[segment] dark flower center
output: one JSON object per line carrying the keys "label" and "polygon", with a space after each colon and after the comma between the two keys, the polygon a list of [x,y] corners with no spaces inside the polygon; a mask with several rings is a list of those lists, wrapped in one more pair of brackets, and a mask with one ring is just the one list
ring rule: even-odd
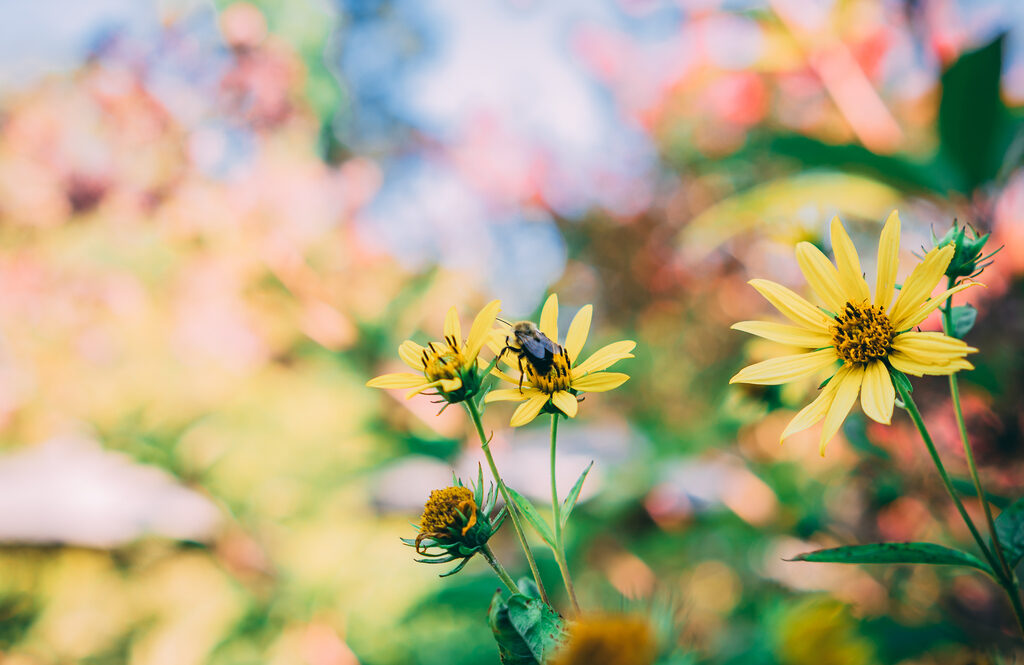
{"label": "dark flower center", "polygon": [[894,331],[889,319],[880,307],[872,305],[847,302],[844,309],[836,316],[832,330],[833,344],[840,358],[847,362],[864,363],[887,357],[890,352]]}

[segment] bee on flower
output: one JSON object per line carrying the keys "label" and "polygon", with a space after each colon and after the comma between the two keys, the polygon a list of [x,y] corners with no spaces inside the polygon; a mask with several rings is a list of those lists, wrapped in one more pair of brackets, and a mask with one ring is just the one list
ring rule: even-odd
{"label": "bee on flower", "polygon": [[514,325],[506,341],[506,347],[495,344],[495,351],[510,368],[519,370],[519,376],[513,376],[496,367],[491,372],[516,387],[489,391],[484,402],[506,401],[521,402],[511,418],[511,426],[516,427],[527,424],[543,411],[560,413],[571,418],[576,416],[578,409],[578,394],[585,392],[606,392],[618,387],[630,378],[624,373],[602,371],[620,360],[633,357],[634,341],[624,340],[604,346],[582,362],[577,362],[589,334],[592,315],[592,305],[585,305],[573,318],[563,343],[559,343],[557,295],[553,294],[545,302],[538,327],[523,321]]}
{"label": "bee on flower", "polygon": [[807,352],[771,359],[748,366],[731,378],[730,383],[777,385],[802,378],[840,364],[817,398],[796,415],[782,433],[782,439],[825,420],[820,440],[821,454],[848,414],[859,396],[863,412],[878,423],[890,424],[895,402],[894,377],[905,380],[905,375],[947,375],[973,367],[965,356],[978,350],[961,341],[938,332],[920,332],[912,330],[952,295],[971,286],[973,282],[958,284],[934,297],[929,297],[946,272],[957,248],[951,242],[928,252],[896,293],[901,221],[894,210],[886,221],[880,237],[874,298],[862,273],[856,249],[838,217],[831,221],[831,236],[836,265],[811,243],[801,241],[795,249],[799,268],[823,306],[815,306],[786,287],[760,278],[748,282],[792,323],[752,321],[738,322],[731,327],[780,343],[805,348]]}
{"label": "bee on flower", "polygon": [[474,396],[480,390],[486,364],[479,361],[479,354],[485,343],[491,339],[495,319],[500,309],[500,300],[493,300],[478,313],[473,322],[468,337],[463,339],[458,312],[454,306],[448,310],[444,325],[444,340],[422,346],[411,340],[403,341],[398,350],[399,356],[415,373],[408,372],[384,374],[368,381],[366,385],[370,387],[389,389],[411,388],[406,399],[432,389],[448,403],[462,402]]}

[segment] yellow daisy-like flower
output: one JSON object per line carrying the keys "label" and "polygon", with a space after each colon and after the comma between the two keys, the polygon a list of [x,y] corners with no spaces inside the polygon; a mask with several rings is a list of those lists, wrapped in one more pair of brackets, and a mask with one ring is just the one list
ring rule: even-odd
{"label": "yellow daisy-like flower", "polygon": [[478,355],[484,344],[490,339],[495,319],[500,309],[500,300],[494,300],[487,304],[474,319],[468,337],[463,341],[460,322],[456,308],[452,306],[447,313],[444,325],[444,342],[430,342],[426,347],[408,339],[399,346],[398,353],[402,360],[419,373],[389,373],[372,379],[365,384],[370,387],[390,389],[411,388],[406,399],[434,387],[447,402],[460,402],[474,395],[479,390],[482,377]]}
{"label": "yellow daisy-like flower", "polygon": [[907,278],[894,301],[900,238],[900,220],[895,210],[887,220],[880,236],[876,288],[873,302],[854,246],[838,217],[832,219],[831,236],[836,265],[811,243],[803,242],[796,246],[796,258],[802,273],[825,307],[816,307],[786,287],[760,278],[748,282],[795,325],[757,321],[742,321],[731,327],[777,342],[814,350],[760,362],[740,370],[729,382],[771,385],[786,383],[828,368],[838,361],[843,362],[816,399],[796,415],[782,433],[782,440],[825,419],[820,441],[822,455],[828,441],[835,435],[859,395],[864,413],[877,422],[890,424],[896,395],[889,367],[910,375],[948,375],[963,369],[973,369],[965,355],[978,351],[962,341],[937,332],[916,332],[912,330],[953,294],[976,284],[967,282],[950,288],[934,298],[929,297],[955,255],[953,244],[931,250]]}
{"label": "yellow daisy-like flower", "polygon": [[[528,360],[517,364],[517,359],[504,353],[503,358],[510,366],[519,366],[523,371],[522,377],[515,378],[496,368],[492,371],[505,380],[516,385],[515,389],[499,389],[490,391],[485,398],[485,402],[504,401],[523,402],[514,413],[510,423],[514,428],[527,424],[549,405],[569,417],[576,417],[578,406],[577,394],[581,392],[604,392],[617,388],[630,378],[627,374],[602,371],[621,359],[634,357],[631,352],[637,346],[634,341],[626,340],[610,344],[598,350],[585,361],[575,364],[588,336],[592,317],[592,305],[586,305],[576,315],[571,323],[563,345],[558,346],[549,370],[541,375]],[[558,295],[552,294],[543,306],[538,329],[553,342],[558,343]]]}

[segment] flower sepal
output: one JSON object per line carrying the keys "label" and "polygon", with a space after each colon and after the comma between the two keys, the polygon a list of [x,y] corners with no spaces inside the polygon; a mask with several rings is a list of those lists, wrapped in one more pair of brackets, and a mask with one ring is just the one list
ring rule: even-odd
{"label": "flower sepal", "polygon": [[959,226],[955,220],[953,225],[941,239],[936,239],[933,232],[932,238],[933,242],[938,249],[952,244],[955,249],[953,257],[944,274],[950,279],[954,280],[964,277],[973,278],[978,276],[987,267],[991,264],[991,258],[1000,251],[1002,247],[982,257],[983,249],[991,234],[979,235],[977,231],[968,225]]}

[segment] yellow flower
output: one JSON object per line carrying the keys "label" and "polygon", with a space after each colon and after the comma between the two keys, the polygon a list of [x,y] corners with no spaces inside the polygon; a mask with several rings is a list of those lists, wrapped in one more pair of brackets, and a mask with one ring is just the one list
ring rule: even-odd
{"label": "yellow flower", "polygon": [[482,377],[477,357],[485,342],[490,339],[496,315],[500,310],[500,300],[494,300],[486,305],[474,319],[468,338],[463,341],[458,313],[455,307],[449,308],[444,325],[444,342],[430,342],[425,348],[410,339],[403,342],[398,349],[399,355],[404,362],[419,373],[394,373],[382,375],[368,381],[366,385],[370,387],[391,389],[402,388],[413,388],[407,395],[407,399],[428,389],[436,388],[439,394],[449,402],[460,402],[474,395],[479,390]]}
{"label": "yellow flower", "polygon": [[656,635],[651,626],[642,618],[626,615],[587,615],[570,624],[566,642],[552,661],[552,665],[653,665],[658,652]]}
{"label": "yellow flower", "polygon": [[[568,417],[575,417],[578,407],[577,394],[581,392],[604,392],[614,389],[630,378],[627,374],[602,371],[621,359],[634,357],[631,352],[637,346],[634,341],[625,340],[602,347],[583,362],[575,364],[588,336],[592,317],[592,305],[586,305],[576,315],[571,323],[563,345],[559,348],[548,371],[540,375],[530,362],[522,363],[523,373],[520,390],[520,378],[514,378],[496,368],[492,371],[505,380],[516,385],[514,389],[494,389],[486,395],[485,402],[502,401],[524,402],[514,412],[510,423],[514,428],[529,423],[549,404]],[[558,296],[552,293],[543,307],[538,329],[557,345],[558,339]],[[502,356],[510,366],[516,364],[516,359],[507,355]]]}
{"label": "yellow flower", "polygon": [[948,375],[962,369],[974,369],[964,356],[978,350],[957,339],[935,332],[916,332],[912,330],[951,295],[975,284],[960,284],[933,298],[929,297],[948,267],[956,249],[952,244],[931,250],[907,278],[894,301],[900,238],[899,215],[893,210],[886,222],[879,241],[877,279],[873,302],[853,244],[838,218],[832,219],[831,234],[836,266],[815,246],[804,241],[796,246],[796,258],[803,275],[826,307],[817,307],[787,288],[767,280],[755,279],[748,282],[795,325],[757,321],[742,321],[731,327],[778,342],[814,350],[757,363],[741,370],[729,382],[774,385],[795,380],[843,362],[816,399],[796,415],[782,433],[782,440],[825,419],[820,441],[821,454],[840,427],[860,393],[862,409],[867,416],[880,423],[890,424],[896,395],[889,368],[911,375]]}

